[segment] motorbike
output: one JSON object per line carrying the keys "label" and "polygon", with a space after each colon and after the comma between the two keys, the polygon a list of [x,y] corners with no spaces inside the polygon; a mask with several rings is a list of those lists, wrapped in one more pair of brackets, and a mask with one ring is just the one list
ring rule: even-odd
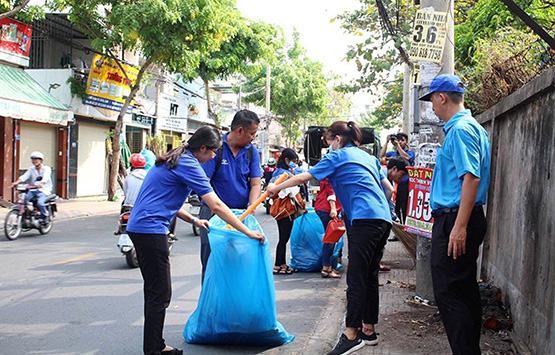
{"label": "motorbike", "polygon": [[[131,268],[135,268],[139,267],[139,263],[136,252],[133,243],[126,230],[128,222],[133,206],[129,205],[123,205],[121,209],[120,215],[118,219],[118,228],[114,233],[118,238],[117,246],[121,252],[125,257],[127,265]],[[170,254],[173,247],[173,243],[177,240],[173,238],[168,238],[168,246]]]}
{"label": "motorbike", "polygon": [[[199,196],[195,194],[191,194],[188,199],[187,201],[190,206],[189,211],[189,213],[195,217],[199,218],[199,215],[201,203]],[[193,224],[192,227],[194,236],[199,236],[199,232],[197,227]]]}
{"label": "motorbike", "polygon": [[38,189],[34,185],[18,184],[16,188],[18,192],[18,201],[10,210],[6,216],[4,224],[4,231],[5,235],[8,240],[14,240],[18,238],[22,232],[26,232],[32,229],[37,229],[41,235],[47,234],[52,230],[54,218],[57,211],[56,199],[59,197],[54,194],[48,195],[44,203],[49,214],[43,222],[41,220],[36,197],[25,203],[25,195],[32,190]]}

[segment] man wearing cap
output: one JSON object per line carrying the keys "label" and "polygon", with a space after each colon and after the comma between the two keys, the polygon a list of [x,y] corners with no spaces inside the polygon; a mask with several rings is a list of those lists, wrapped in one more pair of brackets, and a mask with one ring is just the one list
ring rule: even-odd
{"label": "man wearing cap", "polygon": [[486,202],[490,173],[490,145],[487,133],[472,116],[471,112],[464,107],[464,85],[458,77],[453,75],[438,75],[431,83],[429,92],[419,100],[432,102],[434,112],[444,123],[445,139],[442,148],[438,152],[432,181],[430,202],[434,219],[431,256],[432,276],[434,294],[453,354],[469,355],[480,354],[479,345],[482,315],[479,291],[476,279],[479,247],[483,240],[487,227],[483,207]]}

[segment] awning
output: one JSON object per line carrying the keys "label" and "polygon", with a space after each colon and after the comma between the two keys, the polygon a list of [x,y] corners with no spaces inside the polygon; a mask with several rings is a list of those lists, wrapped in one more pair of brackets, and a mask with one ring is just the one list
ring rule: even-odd
{"label": "awning", "polygon": [[73,113],[64,105],[57,100],[51,95],[44,88],[22,69],[0,65],[0,116],[59,125],[67,125],[68,121],[73,120]]}

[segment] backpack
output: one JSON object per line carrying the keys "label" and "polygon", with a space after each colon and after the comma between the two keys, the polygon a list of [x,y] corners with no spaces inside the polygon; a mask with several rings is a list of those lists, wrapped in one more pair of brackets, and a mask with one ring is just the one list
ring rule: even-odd
{"label": "backpack", "polygon": [[[216,159],[215,168],[213,173],[211,176],[210,181],[213,181],[212,180],[219,170],[221,166],[223,158],[223,148],[221,147],[217,149],[216,154]],[[253,150],[253,146],[251,145],[248,149],[246,155],[247,153],[247,159],[249,166],[253,158],[253,154],[254,154]]]}

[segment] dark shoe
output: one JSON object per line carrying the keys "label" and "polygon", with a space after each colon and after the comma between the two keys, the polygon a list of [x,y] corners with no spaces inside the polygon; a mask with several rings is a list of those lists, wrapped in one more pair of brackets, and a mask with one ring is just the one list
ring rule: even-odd
{"label": "dark shoe", "polygon": [[353,340],[349,340],[345,334],[342,334],[338,342],[332,351],[327,354],[330,355],[346,355],[351,353],[364,347],[365,343],[359,336]]}
{"label": "dark shoe", "polygon": [[369,345],[374,346],[378,344],[377,332],[374,332],[370,335],[366,335],[362,330],[360,331],[359,332],[359,337],[363,340],[366,345]]}
{"label": "dark shoe", "polygon": [[183,350],[174,348],[172,350],[166,351],[161,351],[161,354],[164,355],[181,355],[183,354]]}

